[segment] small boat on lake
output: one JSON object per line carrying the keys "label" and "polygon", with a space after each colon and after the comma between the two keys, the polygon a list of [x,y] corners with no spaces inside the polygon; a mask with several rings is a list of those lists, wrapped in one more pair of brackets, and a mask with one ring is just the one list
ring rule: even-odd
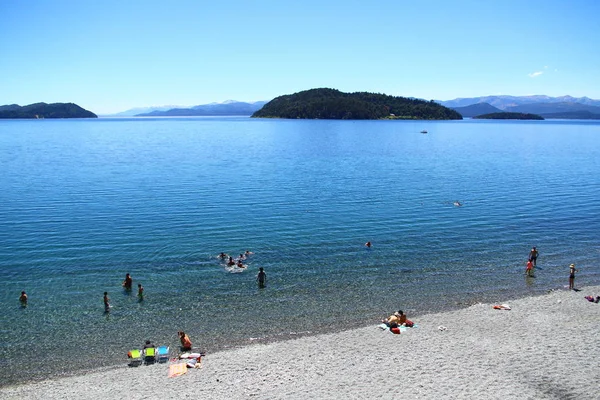
{"label": "small boat on lake", "polygon": [[428,133],[427,130],[423,130],[419,133],[426,134]]}

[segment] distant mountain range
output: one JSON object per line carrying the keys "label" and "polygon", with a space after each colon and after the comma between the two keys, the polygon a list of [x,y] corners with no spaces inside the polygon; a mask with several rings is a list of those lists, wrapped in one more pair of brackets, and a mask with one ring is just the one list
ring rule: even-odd
{"label": "distant mountain range", "polygon": [[552,97],[541,95],[535,96],[490,96],[470,98],[462,98],[446,101],[437,101],[441,104],[451,108],[460,113],[464,117],[473,117],[489,113],[506,112],[513,112],[537,114],[547,119],[557,118],[564,119],[600,119],[600,100],[596,100],[585,97],[575,98],[570,96]]}
{"label": "distant mountain range", "polygon": [[212,103],[203,105],[199,105],[187,108],[173,108],[165,110],[154,110],[133,115],[137,116],[151,117],[162,116],[250,116],[256,111],[262,108],[267,102],[263,101],[254,102],[250,103],[230,100],[222,103]]}
{"label": "distant mountain range", "polygon": [[16,104],[6,105],[0,106],[0,119],[47,119],[78,118],[97,118],[97,115],[73,103],[53,103],[49,104],[41,102],[24,106],[20,106]]}

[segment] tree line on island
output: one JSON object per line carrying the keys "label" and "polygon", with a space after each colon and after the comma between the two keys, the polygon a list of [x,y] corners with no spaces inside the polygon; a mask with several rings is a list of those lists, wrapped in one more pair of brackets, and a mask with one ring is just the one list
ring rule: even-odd
{"label": "tree line on island", "polygon": [[25,106],[20,106],[15,104],[0,106],[0,119],[40,119],[77,118],[97,118],[97,115],[73,103],[55,103],[49,104],[41,102]]}
{"label": "tree line on island", "polygon": [[365,92],[345,93],[335,89],[319,88],[299,92],[294,94],[280,96],[270,101],[251,116],[255,118],[315,119],[366,120],[389,119],[451,120],[459,120],[463,117],[457,112],[433,101],[429,101]]}

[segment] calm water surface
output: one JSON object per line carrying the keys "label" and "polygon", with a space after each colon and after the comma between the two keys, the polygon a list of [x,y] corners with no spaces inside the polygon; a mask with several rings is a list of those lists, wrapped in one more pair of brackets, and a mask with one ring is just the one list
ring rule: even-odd
{"label": "calm water surface", "polygon": [[[480,301],[501,301],[565,286],[570,262],[578,264],[577,286],[600,283],[600,124],[596,122],[557,121],[525,122],[457,121],[297,121],[238,118],[129,119],[0,121],[0,330],[0,382],[6,384],[76,372],[100,366],[124,365],[128,349],[141,346],[146,339],[177,348],[177,330],[188,331],[195,344],[208,353],[241,345],[373,324],[399,307],[418,321],[418,314],[461,307]],[[235,256],[247,249],[253,251],[245,270],[228,269],[215,257],[222,251]],[[143,302],[121,288],[121,282],[127,272],[146,289]],[[525,261],[532,245],[540,250],[536,278],[524,278]],[[254,279],[261,265],[269,275],[266,289],[259,289]],[[108,291],[113,306],[109,314],[103,313],[102,292]],[[29,305],[22,309],[17,299],[22,289],[30,295]]]}

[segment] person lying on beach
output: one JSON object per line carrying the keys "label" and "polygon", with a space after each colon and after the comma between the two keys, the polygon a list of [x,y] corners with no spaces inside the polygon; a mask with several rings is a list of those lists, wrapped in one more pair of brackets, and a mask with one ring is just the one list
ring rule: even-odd
{"label": "person lying on beach", "polygon": [[179,331],[178,333],[181,343],[181,350],[186,351],[188,351],[192,349],[192,343],[188,335],[183,331]]}
{"label": "person lying on beach", "polygon": [[585,299],[589,301],[589,302],[598,303],[600,302],[600,296],[598,296],[595,298],[592,296],[585,296]]}

